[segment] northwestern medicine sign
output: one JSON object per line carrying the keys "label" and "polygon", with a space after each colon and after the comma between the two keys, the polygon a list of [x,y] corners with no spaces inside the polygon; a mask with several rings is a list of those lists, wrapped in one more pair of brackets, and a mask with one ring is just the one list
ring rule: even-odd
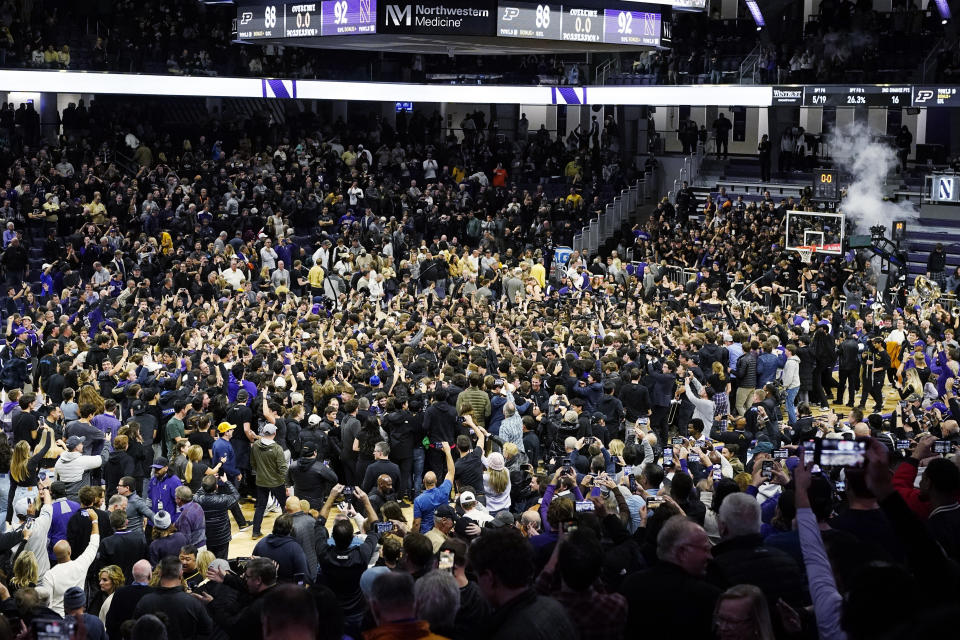
{"label": "northwestern medicine sign", "polygon": [[475,3],[452,0],[443,0],[436,2],[421,3],[380,1],[378,5],[380,16],[378,32],[393,34],[450,35],[493,36],[495,31],[496,17],[489,9],[477,8]]}

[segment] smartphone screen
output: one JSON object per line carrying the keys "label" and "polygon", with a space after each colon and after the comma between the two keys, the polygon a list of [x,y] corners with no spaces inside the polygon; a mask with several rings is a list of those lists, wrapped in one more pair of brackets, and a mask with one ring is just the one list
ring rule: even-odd
{"label": "smartphone screen", "polygon": [[782,449],[778,449],[773,452],[774,459],[779,460],[784,460],[789,457],[789,453],[787,449],[783,448]]}
{"label": "smartphone screen", "polygon": [[666,448],[663,452],[663,460],[664,464],[672,463],[672,459],[673,453],[672,449]]}
{"label": "smartphone screen", "polygon": [[762,463],[761,478],[768,479],[772,478],[772,473],[774,462],[773,460],[764,460]]}
{"label": "smartphone screen", "polygon": [[585,500],[583,501],[576,501],[576,510],[579,514],[579,512],[591,512],[595,510],[595,506],[592,501]]}
{"label": "smartphone screen", "polygon": [[939,454],[950,454],[952,450],[952,444],[950,441],[942,440],[938,440],[934,442],[933,448],[933,452]]}
{"label": "smartphone screen", "polygon": [[713,480],[718,483],[722,477],[721,465],[714,465],[712,473],[713,475]]}
{"label": "smartphone screen", "polygon": [[865,461],[866,449],[866,442],[861,442],[850,440],[820,439],[816,441],[815,462],[824,467],[838,467],[842,466],[853,467],[862,467]]}
{"label": "smartphone screen", "polygon": [[897,440],[896,446],[897,450],[908,450],[910,447],[910,440]]}

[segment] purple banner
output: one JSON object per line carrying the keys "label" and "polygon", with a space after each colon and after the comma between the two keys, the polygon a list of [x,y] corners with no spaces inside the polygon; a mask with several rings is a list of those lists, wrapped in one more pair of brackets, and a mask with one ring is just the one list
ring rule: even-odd
{"label": "purple banner", "polygon": [[321,36],[327,36],[370,34],[376,34],[376,0],[323,0],[322,5],[322,17]]}
{"label": "purple banner", "polygon": [[604,9],[604,43],[649,46],[659,46],[661,35],[661,14],[611,9]]}

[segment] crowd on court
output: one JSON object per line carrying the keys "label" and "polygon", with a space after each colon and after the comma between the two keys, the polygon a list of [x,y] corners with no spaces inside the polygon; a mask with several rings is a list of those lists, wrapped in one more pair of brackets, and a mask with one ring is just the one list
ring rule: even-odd
{"label": "crowd on court", "polygon": [[[373,146],[319,135],[266,148],[199,137],[161,162],[147,158],[136,176],[83,157],[82,151],[41,147],[7,162],[2,206],[5,345],[0,353],[0,494],[7,532],[0,534],[0,637],[49,626],[82,626],[88,638],[617,638],[643,631],[729,638],[862,638],[945,631],[955,612],[960,432],[954,386],[960,363],[956,316],[906,292],[874,304],[877,272],[854,254],[804,264],[782,248],[781,221],[792,202],[749,204],[723,194],[698,217],[688,188],[667,198],[623,246],[602,256],[556,253],[584,212],[600,206],[609,173],[591,171],[607,121],[568,147],[536,132],[512,141],[481,128],[458,141]],[[515,149],[524,157],[566,162],[556,182],[536,163],[530,182],[514,171]],[[894,588],[901,600],[889,616],[875,610]],[[697,272],[686,284],[665,276],[672,265]],[[253,539],[253,554],[237,556],[236,541]],[[838,465],[822,452],[848,452]]]}

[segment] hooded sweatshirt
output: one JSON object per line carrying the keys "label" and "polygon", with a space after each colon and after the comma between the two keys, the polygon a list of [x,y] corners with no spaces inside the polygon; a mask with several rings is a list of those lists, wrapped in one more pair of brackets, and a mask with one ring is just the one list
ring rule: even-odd
{"label": "hooded sweatshirt", "polygon": [[797,388],[801,385],[799,372],[800,364],[800,359],[796,354],[787,358],[783,371],[781,381],[785,389]]}
{"label": "hooded sweatshirt", "polygon": [[257,543],[253,551],[253,555],[270,558],[276,562],[278,566],[277,577],[280,582],[293,582],[297,573],[309,578],[308,568],[304,552],[299,543],[291,535],[282,536],[271,534]]}
{"label": "hooded sweatshirt", "polygon": [[135,476],[135,460],[125,451],[115,450],[110,453],[104,469],[104,479],[106,487],[106,495],[109,497],[116,493],[116,487],[122,477],[127,476]]}
{"label": "hooded sweatshirt", "polygon": [[101,456],[84,455],[78,451],[68,451],[61,454],[54,466],[58,481],[64,482],[66,495],[72,498],[76,498],[81,487],[89,483],[89,478],[84,474],[89,470],[99,468],[103,462]]}

